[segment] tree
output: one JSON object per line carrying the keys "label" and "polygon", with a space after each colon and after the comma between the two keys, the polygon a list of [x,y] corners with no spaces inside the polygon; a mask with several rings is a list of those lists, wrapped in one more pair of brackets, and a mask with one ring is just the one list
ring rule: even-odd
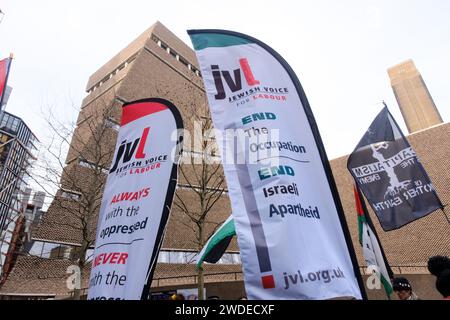
{"label": "tree", "polygon": [[[107,175],[115,149],[116,131],[118,127],[117,110],[115,103],[109,105],[104,101],[93,106],[88,106],[81,110],[76,124],[62,121],[50,111],[46,119],[46,123],[51,132],[49,141],[45,147],[45,155],[41,155],[34,179],[53,199],[51,207],[61,213],[59,219],[55,219],[51,222],[58,227],[65,227],[80,244],[71,254],[71,258],[79,268],[81,280],[87,263],[87,252],[94,245],[97,218],[100,207]],[[74,299],[80,299],[81,288],[74,288]],[[61,160],[67,151],[67,157],[65,163]]]}
{"label": "tree", "polygon": [[[220,160],[217,156],[217,146],[214,138],[211,118],[208,116],[202,116],[197,113],[190,119],[194,125],[194,147],[193,151],[188,151],[184,153],[183,162],[179,167],[179,174],[183,181],[182,187],[188,188],[194,195],[197,205],[193,206],[188,203],[184,197],[177,192],[174,202],[174,206],[180,210],[189,222],[187,223],[182,219],[177,220],[186,227],[194,232],[195,236],[195,242],[199,251],[203,248],[207,240],[223,222],[213,222],[209,217],[216,205],[226,191],[224,177]],[[197,276],[198,294],[198,299],[203,299],[204,294],[203,290],[204,280],[203,268],[199,268]],[[189,141],[185,133],[185,141]]]}
{"label": "tree", "polygon": [[[96,99],[95,108],[88,106],[82,108],[76,124],[70,124],[58,120],[57,116],[51,114],[45,118],[52,135],[45,149],[46,153],[40,160],[39,174],[36,179],[49,195],[53,189],[54,199],[50,207],[60,212],[63,218],[55,222],[55,228],[63,226],[73,231],[76,235],[80,244],[72,258],[79,268],[82,277],[86,266],[86,252],[93,247],[95,239],[95,229],[107,174],[114,153],[116,137],[113,127],[120,119],[120,103],[111,97],[116,97],[116,92],[111,92],[109,99],[101,103]],[[181,222],[188,228],[195,231],[196,244],[200,251],[209,236],[223,221],[212,222],[208,217],[225,191],[223,174],[219,159],[215,156],[215,144],[211,134],[212,130],[211,118],[206,114],[206,104],[198,104],[199,99],[192,97],[192,103],[187,104],[188,114],[193,114],[192,119],[187,119],[184,112],[185,138],[188,132],[194,132],[192,125],[196,126],[201,138],[198,147],[188,154],[189,163],[180,166],[179,177],[183,180],[177,191],[172,209],[179,208],[183,214],[191,223]],[[198,198],[199,209],[191,208],[178,191],[187,188]],[[157,96],[170,96],[170,85],[159,85],[154,88]],[[203,297],[203,270],[199,270],[198,276],[199,286],[199,297]],[[80,290],[75,289],[74,299],[80,299]],[[68,151],[66,162],[60,159]],[[83,174],[81,166],[88,172]]]}

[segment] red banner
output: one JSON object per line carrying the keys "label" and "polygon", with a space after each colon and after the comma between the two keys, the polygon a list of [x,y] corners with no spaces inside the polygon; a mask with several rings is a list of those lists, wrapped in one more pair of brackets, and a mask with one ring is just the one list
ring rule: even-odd
{"label": "red banner", "polygon": [[2,106],[6,88],[9,72],[10,67],[12,58],[7,58],[0,61],[0,106]]}

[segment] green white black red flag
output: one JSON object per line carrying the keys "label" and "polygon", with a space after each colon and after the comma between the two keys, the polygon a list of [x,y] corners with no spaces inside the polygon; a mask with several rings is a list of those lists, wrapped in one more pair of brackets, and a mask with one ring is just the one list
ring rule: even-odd
{"label": "green white black red flag", "polygon": [[202,266],[203,262],[216,263],[223,255],[232,239],[236,234],[235,227],[232,215],[230,215],[227,219],[208,240],[201,251],[199,252],[193,260],[196,264],[198,269]]}
{"label": "green white black red flag", "polygon": [[379,281],[383,286],[388,298],[393,291],[392,285],[390,279],[393,278],[393,273],[388,263],[372,223],[368,212],[361,194],[355,185],[354,190],[355,201],[358,219],[358,229],[359,241],[362,247],[364,259],[365,259],[368,269],[378,277]]}

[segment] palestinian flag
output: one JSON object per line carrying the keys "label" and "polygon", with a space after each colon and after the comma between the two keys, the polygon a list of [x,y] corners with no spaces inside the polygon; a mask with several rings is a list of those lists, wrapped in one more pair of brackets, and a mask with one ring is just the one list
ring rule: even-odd
{"label": "palestinian flag", "polygon": [[358,214],[358,221],[359,241],[363,249],[363,255],[366,262],[367,266],[375,267],[388,297],[393,291],[392,285],[390,280],[393,276],[393,273],[387,261],[383,251],[379,243],[379,241],[374,228],[361,194],[357,187],[354,185],[354,192],[357,212]]}
{"label": "palestinian flag", "polygon": [[193,261],[197,263],[197,268],[200,268],[204,262],[215,263],[220,259],[226,250],[231,240],[236,233],[235,228],[234,221],[232,215],[220,226],[220,227],[209,239],[203,248],[196,256]]}
{"label": "palestinian flag", "polygon": [[0,61],[0,109],[3,104],[4,99],[7,86],[7,82],[9,74],[10,67],[12,59],[11,57],[7,58]]}

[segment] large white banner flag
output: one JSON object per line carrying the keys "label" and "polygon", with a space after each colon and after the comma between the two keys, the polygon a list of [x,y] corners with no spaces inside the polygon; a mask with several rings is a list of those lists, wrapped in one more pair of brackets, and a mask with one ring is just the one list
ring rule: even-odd
{"label": "large white banner flag", "polygon": [[152,98],[124,104],[122,111],[122,118],[112,165],[107,178],[99,216],[94,255],[89,286],[88,299],[98,300],[121,299],[134,300],[147,298],[152,277],[177,182],[177,167],[181,146],[183,124],[178,110],[174,105],[163,99]]}
{"label": "large white banner flag", "polygon": [[247,294],[250,299],[326,299],[338,297],[363,298],[362,282],[336,187],[316,123],[303,90],[295,74],[283,58],[264,43],[243,34],[220,30],[190,30],[189,34],[197,54],[224,167],[240,250]]}

